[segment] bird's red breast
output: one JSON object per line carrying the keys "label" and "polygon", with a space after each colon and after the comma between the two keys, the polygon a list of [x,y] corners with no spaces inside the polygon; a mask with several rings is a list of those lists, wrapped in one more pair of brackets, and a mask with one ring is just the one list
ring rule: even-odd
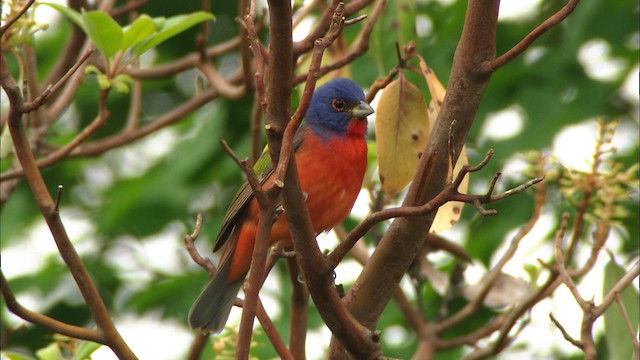
{"label": "bird's red breast", "polygon": [[[307,195],[306,203],[309,210],[314,230],[316,234],[329,230],[348,215],[360,191],[366,169],[367,157],[367,145],[364,137],[367,127],[366,119],[351,119],[345,135],[332,135],[324,137],[314,133],[312,129],[305,129],[306,133],[295,153],[297,167],[302,191]],[[259,209],[256,199],[251,199],[243,219],[239,221],[240,230],[227,279],[230,283],[245,275],[250,266],[259,217]],[[270,239],[271,244],[281,241],[287,243],[291,241],[285,217],[281,215],[272,228]],[[263,188],[268,188],[273,183],[273,174],[264,183]]]}

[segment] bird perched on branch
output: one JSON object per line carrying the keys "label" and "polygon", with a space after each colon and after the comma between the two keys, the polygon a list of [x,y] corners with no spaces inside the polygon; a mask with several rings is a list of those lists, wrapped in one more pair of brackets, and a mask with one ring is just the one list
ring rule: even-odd
{"label": "bird perched on branch", "polygon": [[[375,111],[365,102],[363,90],[354,81],[343,78],[338,78],[329,81],[314,92],[304,121],[299,128],[294,138],[295,157],[302,191],[307,195],[306,201],[315,234],[327,231],[348,216],[361,188],[366,169],[367,149],[365,138],[367,127],[366,117]],[[214,252],[225,246],[215,275],[194,303],[189,314],[189,323],[192,328],[218,333],[224,328],[232,307],[250,267],[259,218],[259,207],[249,183],[245,182],[233,199],[228,209],[214,247]],[[273,168],[266,151],[254,167],[264,189],[269,188],[274,180]],[[270,236],[270,245],[278,242],[291,243],[289,231],[284,216],[280,215],[273,225]]]}

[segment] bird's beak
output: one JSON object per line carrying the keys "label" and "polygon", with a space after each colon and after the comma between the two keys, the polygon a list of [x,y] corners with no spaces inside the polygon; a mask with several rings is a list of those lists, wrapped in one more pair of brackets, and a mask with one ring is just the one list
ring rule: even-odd
{"label": "bird's beak", "polygon": [[359,118],[365,118],[369,115],[373,113],[374,113],[374,109],[367,103],[363,101],[360,101],[350,111],[352,117]]}

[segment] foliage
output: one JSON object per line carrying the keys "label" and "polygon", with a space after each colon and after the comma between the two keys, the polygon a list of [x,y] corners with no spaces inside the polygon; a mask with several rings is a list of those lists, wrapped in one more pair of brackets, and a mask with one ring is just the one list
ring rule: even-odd
{"label": "foliage", "polygon": [[[185,333],[188,308],[209,277],[193,263],[182,243],[183,235],[194,230],[196,213],[204,212],[203,225],[195,247],[207,257],[227,206],[243,178],[242,172],[217,141],[224,138],[238,155],[252,157],[263,147],[256,86],[245,86],[242,67],[252,63],[250,75],[257,70],[247,42],[240,39],[239,6],[235,2],[213,1],[201,10],[198,2],[151,1],[135,9],[126,8],[133,2],[117,1],[107,8],[95,9],[48,4],[69,17],[36,23],[32,8],[2,34],[3,63],[31,102],[59,79],[81,58],[84,41],[93,43],[103,57],[93,54],[38,110],[28,113],[29,139],[38,162],[61,153],[40,171],[53,199],[60,184],[60,215],[117,328],[125,317],[181,324],[174,332]],[[469,203],[452,231],[433,236],[447,239],[444,248],[421,249],[402,286],[404,296],[389,303],[376,326],[382,333],[382,352],[389,357],[412,358],[424,343],[409,316],[424,319],[423,326],[438,326],[435,359],[475,358],[473,343],[486,350],[495,342],[477,334],[504,319],[521,299],[511,290],[536,291],[554,274],[555,256],[549,249],[559,242],[570,260],[565,264],[582,296],[602,305],[610,289],[638,262],[638,102],[620,90],[637,70],[637,8],[622,0],[594,0],[580,3],[568,18],[536,40],[531,48],[492,74],[465,145],[470,165],[479,164],[488,148],[494,149],[492,160],[472,176],[469,193],[484,194],[497,171],[504,173],[496,185],[496,195],[543,174],[547,177],[542,185],[486,206],[498,214],[484,217]],[[4,265],[2,271],[20,304],[63,322],[91,329],[97,326],[56,248],[17,159],[8,128],[9,107],[3,69],[0,232]],[[398,79],[382,91],[377,116],[384,114],[384,100],[402,80],[422,99],[418,110],[400,94],[396,104],[422,114],[433,99],[419,60],[423,57],[446,86],[465,16],[467,1],[388,1],[370,34],[369,49],[339,69],[368,90],[403,62]],[[5,296],[2,300],[2,355],[11,358],[49,358],[61,352],[83,358],[97,349],[94,342],[72,340],[10,316]],[[513,348],[497,348],[496,355],[506,358],[515,352],[569,358],[573,349],[558,327],[530,306],[504,336],[516,338]],[[635,349],[620,309],[626,309],[636,335],[638,292],[631,286],[621,292],[621,300],[602,308],[605,332],[596,327],[591,333],[601,359],[627,358]],[[369,137],[369,166],[362,197],[371,199],[372,212],[401,204],[407,192],[400,191],[414,175],[417,164],[411,163],[404,180],[386,195],[379,179],[384,156],[392,154],[384,145],[384,128],[379,123]],[[260,294],[274,322],[277,332],[288,341],[292,283],[280,261]],[[502,55],[564,4],[544,0],[526,16],[498,21],[497,54]],[[360,52],[359,42],[380,2],[364,1],[368,5],[346,18],[368,13],[370,18],[345,27],[337,41],[325,53],[323,66]],[[593,147],[576,140],[573,146],[591,160],[588,169],[577,169],[564,160],[557,141],[562,132],[575,125],[595,127]],[[336,269],[336,281],[349,290],[357,275],[358,247],[374,248],[390,225],[386,222],[375,226]],[[309,358],[323,357],[328,348],[325,324],[310,301],[307,350]],[[294,24],[316,26],[327,9],[324,1],[294,9]],[[235,328],[206,344],[203,356],[233,352],[238,336]],[[266,331],[255,332],[250,354],[257,358],[277,358]],[[496,268],[497,285],[512,284],[508,291],[491,290],[485,300],[476,296],[483,283],[474,284],[471,277],[488,279]],[[189,350],[189,343],[161,344],[167,358],[183,358]],[[15,17],[26,2],[17,0],[3,2],[3,25]],[[269,22],[257,12],[258,42],[269,43]],[[579,321],[569,321],[552,311],[571,336],[578,337]],[[461,309],[474,309],[463,321],[442,326]],[[355,214],[340,229],[352,230],[361,219]],[[542,215],[550,224],[526,235]],[[295,74],[305,74],[311,60],[300,61]],[[588,60],[595,53],[602,58],[594,69]],[[142,359],[152,349],[132,349]],[[304,95],[294,91],[293,110]],[[614,66],[607,77],[598,74],[605,66]],[[515,242],[518,255],[504,255]],[[413,41],[416,57],[404,47]],[[311,57],[312,43],[300,58]],[[502,136],[496,128],[515,129]],[[65,145],[81,139],[64,154]],[[512,266],[499,269],[501,258]],[[320,242],[321,248],[336,248],[330,243]],[[535,338],[542,328],[547,339]],[[570,217],[563,229],[562,213]],[[624,136],[630,139],[614,151]],[[129,92],[109,91],[111,87]]]}

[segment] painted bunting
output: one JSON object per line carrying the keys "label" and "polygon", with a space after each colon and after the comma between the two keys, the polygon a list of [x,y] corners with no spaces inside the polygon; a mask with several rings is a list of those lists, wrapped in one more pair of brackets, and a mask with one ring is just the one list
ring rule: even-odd
{"label": "painted bunting", "polygon": [[[365,138],[367,127],[366,117],[375,111],[365,102],[363,90],[350,79],[336,78],[315,90],[305,117],[294,138],[295,155],[301,188],[306,195],[306,202],[315,233],[327,231],[348,216],[361,188],[366,169],[367,149]],[[217,272],[193,305],[189,314],[190,327],[218,333],[224,328],[235,299],[249,270],[252,256],[259,217],[259,206],[246,180],[231,202],[216,240],[214,252],[224,246]],[[267,151],[255,164],[263,188],[269,188],[274,180],[273,170]],[[280,215],[271,228],[270,245],[277,242],[292,243],[284,215]]]}

